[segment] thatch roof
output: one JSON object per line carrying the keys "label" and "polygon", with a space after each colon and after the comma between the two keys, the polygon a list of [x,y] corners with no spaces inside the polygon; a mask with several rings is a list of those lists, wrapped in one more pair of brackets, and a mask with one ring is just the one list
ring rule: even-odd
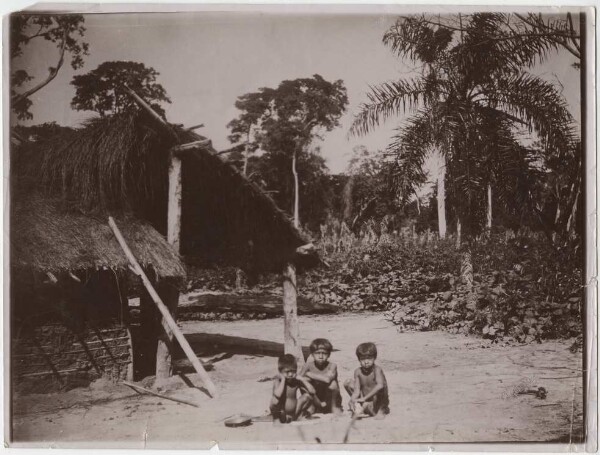
{"label": "thatch roof", "polygon": [[[123,271],[128,269],[129,264],[105,218],[87,215],[66,207],[60,200],[33,193],[16,190],[12,200],[10,228],[11,265],[17,269],[31,269],[41,272],[61,273],[106,268]],[[115,220],[133,253],[144,268],[153,268],[160,278],[172,277],[179,278],[185,276],[185,270],[179,256],[160,234],[148,224],[130,215],[122,215]]]}
{"label": "thatch roof", "polygon": [[[174,145],[198,140],[203,136],[171,126],[175,134],[171,134],[153,119],[141,113],[91,120],[78,129],[35,144],[15,158],[13,167],[22,180],[39,183],[46,193],[60,198],[88,215],[129,213],[149,223],[162,234],[166,234],[169,149]],[[216,154],[211,146],[185,153],[182,157],[183,166],[182,227],[181,251],[183,255],[192,255],[210,262],[218,262],[258,270],[280,270],[284,263],[294,257],[296,248],[309,242],[295,227],[285,213],[278,209],[269,197]]]}

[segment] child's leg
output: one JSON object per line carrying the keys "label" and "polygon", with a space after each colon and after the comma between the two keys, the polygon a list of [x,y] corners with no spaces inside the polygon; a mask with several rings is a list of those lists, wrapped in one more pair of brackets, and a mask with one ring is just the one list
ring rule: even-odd
{"label": "child's leg", "polygon": [[304,413],[308,411],[313,403],[313,398],[309,394],[305,393],[300,396],[297,402],[296,410],[295,415],[293,420],[297,420],[298,418],[302,417]]}
{"label": "child's leg", "polygon": [[269,408],[274,420],[280,420],[283,424],[285,421],[285,416],[284,407],[280,400],[279,400],[272,396]]}
{"label": "child's leg", "polygon": [[384,419],[385,415],[389,414],[389,398],[387,386],[373,397],[373,410],[375,415],[377,419]]}
{"label": "child's leg", "polygon": [[[350,379],[347,379],[343,384],[346,391],[351,398],[354,392],[354,381]],[[349,404],[350,411],[354,412],[355,410],[353,404],[352,406],[352,401],[350,401]]]}
{"label": "child's leg", "polygon": [[339,385],[337,380],[331,382],[328,388],[329,395],[328,410],[337,414],[339,414],[342,410],[342,400]]}
{"label": "child's leg", "polygon": [[354,391],[354,381],[350,379],[347,379],[343,384],[346,391],[351,397]]}
{"label": "child's leg", "polygon": [[373,416],[375,415],[375,411],[374,402],[372,401],[362,402],[362,413],[363,413],[369,416]]}

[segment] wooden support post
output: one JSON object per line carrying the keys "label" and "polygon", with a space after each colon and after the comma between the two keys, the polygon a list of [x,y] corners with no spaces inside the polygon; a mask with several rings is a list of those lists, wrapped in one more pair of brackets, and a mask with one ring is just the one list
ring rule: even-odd
{"label": "wooden support post", "polygon": [[[168,195],[167,234],[167,240],[174,248],[178,253],[180,249],[181,209],[182,184],[181,167],[181,159],[177,157],[172,148],[170,163],[168,173],[169,178]],[[156,378],[159,383],[172,375],[172,357],[173,333],[164,317],[158,329],[159,333],[156,355]],[[175,319],[179,296],[178,290],[167,284],[162,286],[160,294],[167,306],[174,320]]]}
{"label": "wooden support post", "polygon": [[[158,328],[159,332],[156,354],[156,376],[157,384],[172,376],[173,332],[166,320],[162,318]],[[171,314],[174,320],[176,320],[179,295],[178,289],[168,283],[164,283],[159,286],[158,292]]]}
{"label": "wooden support post", "polygon": [[290,262],[285,265],[283,273],[283,299],[284,321],[284,352],[295,356],[298,360],[299,369],[304,363],[304,359],[299,338],[299,328],[297,310],[297,292],[296,269],[294,264]]}
{"label": "wooden support post", "polygon": [[185,354],[192,364],[212,397],[218,397],[218,392],[212,381],[206,372],[186,339],[173,318],[167,307],[163,302],[129,248],[126,242],[112,217],[109,217],[108,222],[126,256],[136,272],[141,278],[143,283],[152,299],[162,315],[164,320],[172,331],[175,338],[176,338]]}
{"label": "wooden support post", "polygon": [[169,178],[168,195],[167,235],[167,240],[179,253],[180,249],[181,214],[182,191],[181,159],[172,154],[170,162],[168,174]]}
{"label": "wooden support post", "polygon": [[[139,333],[140,339],[138,344],[139,348],[135,354],[140,363],[136,364],[136,369],[141,378],[145,377],[154,373],[156,369],[157,333],[158,326],[157,321],[156,308],[152,299],[147,290],[142,288],[140,298],[140,331]],[[148,276],[151,281],[155,282],[154,273],[149,269]],[[137,276],[137,271],[133,271]]]}

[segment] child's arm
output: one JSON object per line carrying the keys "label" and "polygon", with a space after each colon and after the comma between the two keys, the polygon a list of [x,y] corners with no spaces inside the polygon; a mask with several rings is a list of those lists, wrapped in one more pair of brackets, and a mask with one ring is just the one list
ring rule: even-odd
{"label": "child's arm", "polygon": [[320,373],[308,370],[302,375],[312,380],[322,382],[328,385],[333,381],[337,379],[337,366],[331,362],[330,367],[326,372]]}
{"label": "child's arm", "polygon": [[297,378],[300,383],[300,387],[306,390],[310,395],[314,396],[316,393],[316,391],[312,385],[306,378],[301,376],[297,376]]}
{"label": "child's arm", "polygon": [[273,387],[273,395],[276,399],[280,399],[284,393],[286,380],[281,375],[277,375],[274,380]]}
{"label": "child's arm", "polygon": [[359,369],[356,369],[354,373],[354,384],[353,393],[350,400],[351,403],[357,402],[361,392],[361,389],[359,375]]}
{"label": "child's arm", "polygon": [[376,384],[371,391],[364,396],[357,401],[362,402],[368,401],[372,398],[385,387],[384,382],[383,369],[375,367],[375,380]]}
{"label": "child's arm", "polygon": [[299,371],[298,376],[301,376],[308,377],[307,374],[309,370],[309,362],[306,362],[302,367],[300,370],[300,373]]}

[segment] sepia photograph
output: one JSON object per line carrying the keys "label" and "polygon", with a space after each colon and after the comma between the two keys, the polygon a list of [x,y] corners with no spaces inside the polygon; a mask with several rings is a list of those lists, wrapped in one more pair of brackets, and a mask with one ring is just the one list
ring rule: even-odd
{"label": "sepia photograph", "polygon": [[24,448],[223,449],[386,450],[458,444],[543,444],[547,447],[597,450],[597,414],[596,362],[595,213],[595,29],[593,8],[377,6],[210,5],[175,8],[44,4],[4,16],[5,170],[4,367],[5,445]]}

